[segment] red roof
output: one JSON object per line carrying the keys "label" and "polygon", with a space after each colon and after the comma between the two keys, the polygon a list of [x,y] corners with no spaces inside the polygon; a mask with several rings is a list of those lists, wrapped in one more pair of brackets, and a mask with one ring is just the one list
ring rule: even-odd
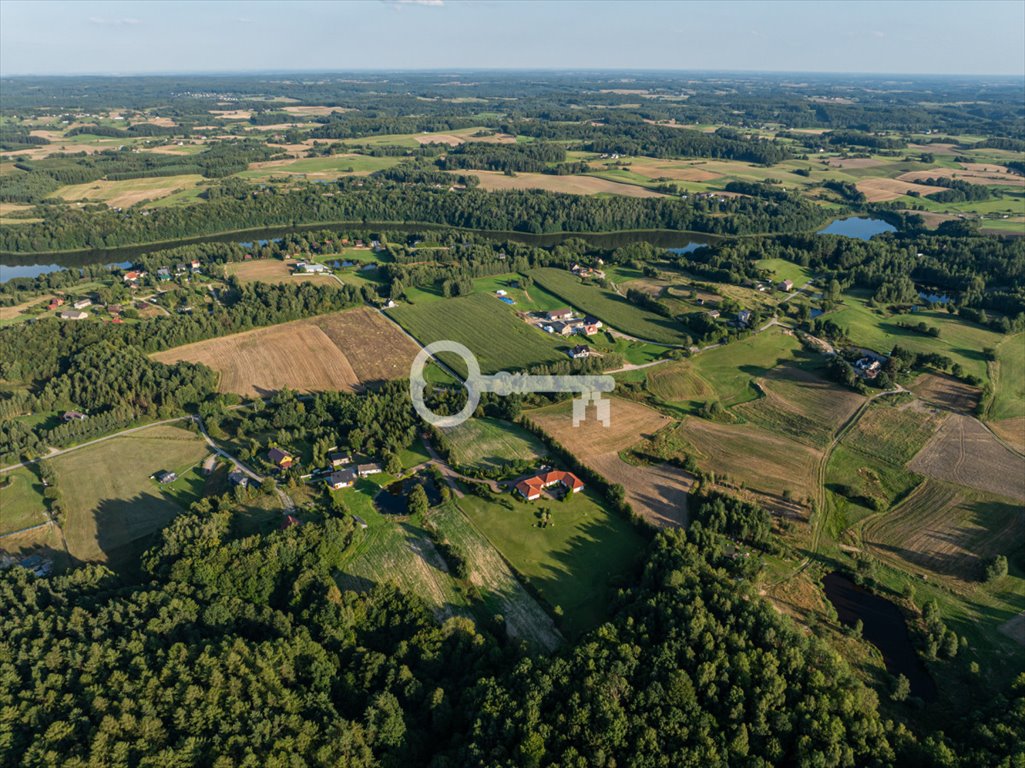
{"label": "red roof", "polygon": [[300,521],[296,517],[292,515],[287,515],[283,521],[281,527],[284,529],[299,525],[300,525]]}
{"label": "red roof", "polygon": [[573,473],[564,471],[552,470],[520,481],[516,486],[516,490],[526,497],[538,495],[545,488],[557,484],[563,485],[566,489],[574,492],[583,489],[584,483]]}

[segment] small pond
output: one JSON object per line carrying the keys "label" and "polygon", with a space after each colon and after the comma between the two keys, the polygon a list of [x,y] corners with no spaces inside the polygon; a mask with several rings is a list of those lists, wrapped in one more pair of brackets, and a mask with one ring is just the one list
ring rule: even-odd
{"label": "small pond", "polygon": [[680,255],[690,253],[709,244],[708,242],[698,242],[690,242],[680,247],[671,247],[667,249],[670,253]]}
{"label": "small pond", "polygon": [[417,484],[423,486],[431,507],[441,503],[441,492],[431,475],[425,472],[421,472],[415,475],[392,483],[381,490],[373,499],[374,505],[382,514],[399,515],[406,515],[408,511],[408,495]]}
{"label": "small pond", "polygon": [[909,680],[911,694],[927,701],[936,697],[936,686],[913,646],[903,614],[896,604],[859,586],[838,571],[825,576],[823,580],[826,596],[833,605],[841,622],[847,626],[853,626],[859,618],[863,624],[863,637],[880,650],[887,670],[894,676],[902,674]]}
{"label": "small pond", "polygon": [[831,222],[828,226],[818,232],[820,234],[840,235],[864,240],[868,240],[878,234],[897,231],[896,227],[880,219],[861,217],[849,217]]}

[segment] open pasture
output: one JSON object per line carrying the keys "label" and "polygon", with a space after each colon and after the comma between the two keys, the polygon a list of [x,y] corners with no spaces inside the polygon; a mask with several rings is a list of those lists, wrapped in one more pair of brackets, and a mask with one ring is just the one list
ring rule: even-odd
{"label": "open pasture", "polygon": [[825,447],[836,429],[850,418],[866,398],[793,364],[784,364],[775,368],[755,382],[762,394],[759,399],[736,406],[735,412],[773,432],[816,447]]}
{"label": "open pasture", "polygon": [[552,619],[533,596],[526,591],[502,556],[483,533],[474,525],[458,506],[461,502],[456,502],[431,510],[430,521],[442,537],[461,554],[468,566],[467,580],[479,593],[489,616],[502,615],[507,635],[514,639],[522,639],[543,650],[552,651],[561,643],[561,637]]}
{"label": "open pasture", "polygon": [[[403,305],[387,310],[387,314],[423,345],[444,339],[453,340],[463,344],[477,356],[482,372],[491,373],[501,370],[523,369],[536,364],[566,359],[564,350],[573,342],[545,334],[517,318],[513,310],[489,295],[474,294],[449,300],[410,305]],[[442,358],[463,375],[466,367],[454,356],[443,354]]]}
{"label": "open pasture", "polygon": [[996,348],[996,356],[990,367],[994,393],[987,416],[994,420],[999,420],[1025,417],[1025,334],[1018,334],[1005,338]]}
{"label": "open pasture", "polygon": [[[917,353],[936,353],[947,356],[963,367],[966,372],[984,379],[988,376],[984,348],[997,346],[1005,337],[988,329],[961,320],[942,311],[930,310],[889,315],[869,307],[865,296],[846,294],[843,300],[843,308],[826,316],[846,330],[854,344],[888,354],[895,344]],[[922,322],[940,329],[940,337],[929,336],[898,326],[899,321],[914,324]]]}
{"label": "open pasture", "polygon": [[155,201],[183,191],[195,189],[204,179],[199,174],[186,174],[175,176],[161,176],[114,181],[100,180],[62,187],[53,194],[63,200],[70,201],[102,202],[111,207],[126,208],[144,201]]}
{"label": "open pasture", "polygon": [[575,175],[555,175],[539,173],[520,172],[513,176],[508,176],[501,172],[481,170],[461,170],[452,174],[477,176],[480,180],[480,188],[490,191],[519,190],[538,189],[553,192],[582,195],[611,194],[633,197],[662,197],[661,193],[636,185],[621,183],[591,176]]}
{"label": "open pasture", "polygon": [[898,559],[914,570],[923,570],[941,576],[968,582],[978,581],[986,561],[998,554],[1009,554],[1025,535],[1025,518],[1019,505],[970,491],[937,480],[926,480],[905,501],[892,511],[868,521],[861,535],[866,544],[884,557]]}
{"label": "open pasture", "polygon": [[1001,443],[975,418],[952,413],[934,435],[908,465],[911,470],[935,479],[954,483],[1005,498],[1025,501],[1025,458],[1011,451]]}
{"label": "open pasture", "polygon": [[[468,494],[458,501],[459,508],[502,555],[538,592],[550,606],[561,608],[563,615],[557,620],[561,631],[573,639],[599,625],[606,617],[611,595],[611,581],[628,575],[643,552],[646,541],[626,520],[606,509],[590,490],[571,495],[561,502],[520,502],[507,495],[493,501]],[[552,523],[543,529],[538,523],[541,507],[551,510]]]}
{"label": "open pasture", "polygon": [[233,262],[225,265],[225,277],[235,277],[242,283],[262,282],[279,284],[301,282],[309,282],[327,284],[333,283],[334,279],[331,275],[299,274],[293,272],[294,262],[290,260],[286,261],[274,258],[269,258],[238,262]]}
{"label": "open pasture", "polygon": [[716,399],[717,395],[712,386],[695,371],[693,363],[685,360],[652,367],[647,371],[647,388],[650,393],[663,402],[672,403],[687,403],[692,405]]}
{"label": "open pasture", "polygon": [[478,468],[487,470],[502,469],[517,461],[536,461],[547,454],[547,450],[538,438],[517,425],[491,418],[472,418],[462,424],[443,430],[451,446],[450,459],[454,466]]}
{"label": "open pasture", "polygon": [[778,328],[773,328],[766,331],[696,355],[689,362],[694,373],[709,384],[724,407],[729,407],[755,399],[760,395],[754,385],[756,377],[765,376],[779,364],[801,360],[805,355],[798,340],[790,333]]}
{"label": "open pasture", "polygon": [[849,448],[897,466],[903,466],[914,457],[944,421],[945,415],[914,401],[892,404],[893,398],[887,397],[875,400],[862,414],[855,425],[844,435],[841,444]]}
{"label": "open pasture", "polygon": [[20,530],[46,522],[45,506],[42,483],[30,469],[22,467],[0,475],[0,535]]}
{"label": "open pasture", "polygon": [[316,180],[328,180],[350,175],[364,176],[376,171],[392,167],[402,161],[402,157],[376,157],[354,154],[341,154],[326,157],[272,160],[251,163],[248,169],[235,175],[251,181],[259,181],[283,175],[301,177]]}
{"label": "open pasture", "polygon": [[626,298],[595,284],[583,282],[569,271],[552,268],[540,268],[529,271],[530,276],[546,290],[560,297],[571,306],[575,307],[602,320],[617,330],[643,340],[672,345],[686,345],[689,339],[682,328],[672,320],[630,303]]}
{"label": "open pasture", "polygon": [[359,380],[346,356],[322,329],[309,320],[301,320],[190,344],[155,354],[152,359],[167,363],[183,360],[204,364],[219,373],[218,390],[250,397],[264,396],[286,387],[300,391],[317,391],[332,390],[351,391],[359,384]]}
{"label": "open pasture", "polygon": [[182,476],[208,456],[209,448],[200,436],[175,426],[163,425],[103,441],[49,460],[57,476],[57,486],[62,491],[65,514],[64,530],[69,553],[78,560],[108,562],[113,566],[126,565],[146,546],[152,534],[160,529],[184,509],[149,476],[161,470],[173,471]]}

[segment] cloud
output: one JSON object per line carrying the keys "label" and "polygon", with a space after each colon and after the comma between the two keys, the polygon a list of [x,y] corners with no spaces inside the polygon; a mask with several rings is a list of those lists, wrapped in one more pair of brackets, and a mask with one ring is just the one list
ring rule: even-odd
{"label": "cloud", "polygon": [[430,7],[444,7],[444,0],[390,0],[388,1],[395,5],[414,5]]}
{"label": "cloud", "polygon": [[138,25],[143,23],[140,19],[131,17],[114,18],[100,17],[93,16],[89,18],[89,22],[96,25],[107,26],[131,26]]}
{"label": "cloud", "polygon": [[886,37],[886,33],[882,31],[876,30],[871,33],[875,38],[884,38]]}

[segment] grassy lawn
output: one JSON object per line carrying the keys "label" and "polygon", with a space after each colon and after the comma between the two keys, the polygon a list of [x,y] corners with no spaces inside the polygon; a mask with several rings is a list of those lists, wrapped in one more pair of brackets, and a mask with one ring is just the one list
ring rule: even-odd
{"label": "grassy lawn", "polygon": [[994,391],[994,396],[987,417],[994,420],[1008,419],[1025,417],[1025,334],[1017,334],[1006,338],[996,347],[996,361],[992,367]]}
{"label": "grassy lawn", "polygon": [[[514,315],[513,309],[482,293],[430,303],[398,306],[386,312],[423,345],[447,338],[462,343],[477,356],[482,372],[491,373],[501,370],[522,369],[535,364],[565,359],[564,349],[569,349],[570,341],[554,338],[529,326]],[[442,355],[458,372],[465,373],[465,366],[454,356]]]}
{"label": "grassy lawn", "polygon": [[770,272],[776,281],[792,280],[796,288],[800,287],[809,281],[812,277],[811,271],[799,265],[782,258],[773,258],[769,259],[761,259],[755,262],[756,266]]}
{"label": "grassy lawn", "polygon": [[329,179],[349,174],[366,174],[391,167],[402,161],[402,157],[375,157],[353,154],[298,159],[291,162],[272,165],[257,164],[257,167],[235,174],[240,178],[252,181],[265,180],[275,176],[292,175]]}
{"label": "grassy lawn", "polygon": [[[982,327],[962,321],[944,311],[921,311],[913,313],[887,315],[868,306],[868,298],[863,295],[846,295],[843,302],[844,308],[826,316],[845,330],[855,344],[888,354],[896,344],[917,353],[936,353],[947,356],[963,367],[966,372],[985,380],[988,376],[984,348],[997,346],[1003,339],[1002,335]],[[897,326],[900,321],[916,324],[924,321],[928,326],[940,328],[940,337],[932,337]]]}
{"label": "grassy lawn", "polygon": [[754,377],[763,376],[779,364],[797,359],[801,343],[794,337],[777,328],[772,329],[697,355],[689,363],[695,374],[709,384],[722,404],[727,407],[755,399],[758,395],[751,383]]}
{"label": "grassy lawn", "polygon": [[636,306],[614,292],[590,283],[585,283],[568,271],[551,268],[534,269],[529,273],[537,283],[550,292],[562,298],[566,303],[598,318],[620,331],[642,339],[667,344],[685,345],[690,343],[690,339],[682,328],[672,320]]}
{"label": "grassy lawn", "polygon": [[[598,625],[606,616],[610,581],[628,574],[644,551],[646,541],[628,522],[603,508],[596,496],[586,490],[562,502],[543,500],[532,502],[516,502],[509,496],[498,497],[493,501],[466,495],[458,504],[473,523],[512,565],[551,606],[561,608],[562,616],[556,619],[561,631],[571,637],[576,637]],[[538,515],[542,508],[551,509],[553,524],[546,528],[538,528]]]}
{"label": "grassy lawn", "polygon": [[504,468],[514,461],[533,461],[548,453],[538,438],[515,424],[492,418],[473,418],[456,427],[444,430],[451,445],[451,459],[454,465],[461,467],[473,467],[487,470]]}
{"label": "grassy lawn", "polygon": [[[80,560],[106,562],[115,568],[130,566],[149,542],[151,536],[184,509],[177,499],[189,499],[192,480],[190,472],[210,451],[200,436],[177,427],[164,425],[104,441],[50,460],[57,476],[57,486],[61,492],[65,509],[64,529],[70,554]],[[161,470],[175,471],[183,478],[179,487],[162,488],[149,476]]]}
{"label": "grassy lawn", "polygon": [[30,527],[47,521],[44,512],[43,487],[40,481],[30,469],[22,467],[0,476],[0,533],[6,533]]}

